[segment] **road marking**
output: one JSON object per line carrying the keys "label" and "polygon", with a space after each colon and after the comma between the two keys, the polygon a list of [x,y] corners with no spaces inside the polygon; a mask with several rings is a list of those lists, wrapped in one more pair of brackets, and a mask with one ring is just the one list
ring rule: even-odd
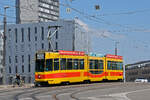
{"label": "road marking", "polygon": [[147,91],[150,90],[150,89],[144,89],[142,90],[130,91],[131,92],[118,93],[106,95],[104,96],[109,96],[114,97],[118,100],[132,100],[128,98],[127,95],[128,94],[139,92]]}
{"label": "road marking", "polygon": [[80,97],[83,99],[98,100],[132,100],[128,98],[127,95],[128,94],[133,93],[146,91],[150,90],[150,89],[142,89],[144,90],[139,90],[127,92],[121,93],[117,93],[105,95],[101,95],[97,97]]}
{"label": "road marking", "polygon": [[21,98],[18,100],[34,100],[31,98]]}
{"label": "road marking", "polygon": [[[103,98],[91,97],[86,98],[89,100],[89,99],[92,100],[105,100]],[[107,100],[109,100],[108,98]],[[105,97],[105,99],[106,99],[106,98]]]}

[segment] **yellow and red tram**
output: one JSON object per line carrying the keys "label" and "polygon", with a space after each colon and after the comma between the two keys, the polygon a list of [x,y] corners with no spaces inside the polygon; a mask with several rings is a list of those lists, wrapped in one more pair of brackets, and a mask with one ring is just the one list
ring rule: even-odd
{"label": "yellow and red tram", "polygon": [[66,51],[60,50],[57,52],[40,51],[36,53],[35,72],[35,83],[44,84],[58,84],[65,83],[84,82],[84,81],[91,82],[95,81],[112,80],[123,80],[123,60],[122,56],[119,56],[108,54],[102,57],[101,56],[93,55],[87,55],[83,52],[77,51]]}

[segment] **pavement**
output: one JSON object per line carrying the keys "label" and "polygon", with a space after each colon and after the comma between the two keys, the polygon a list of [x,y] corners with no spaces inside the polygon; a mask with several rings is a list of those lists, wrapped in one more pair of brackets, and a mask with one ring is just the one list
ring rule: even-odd
{"label": "pavement", "polygon": [[[13,85],[0,85],[0,90],[3,89],[14,88]],[[21,87],[26,88],[32,87],[35,85],[33,84],[25,84],[25,85]],[[20,86],[16,86],[14,87],[18,87]]]}

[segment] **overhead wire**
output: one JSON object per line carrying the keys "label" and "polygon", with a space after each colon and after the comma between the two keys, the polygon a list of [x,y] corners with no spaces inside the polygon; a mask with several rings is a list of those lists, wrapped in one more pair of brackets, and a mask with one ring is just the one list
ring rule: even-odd
{"label": "overhead wire", "polygon": [[[130,27],[119,24],[115,24],[107,21],[101,18],[91,15],[88,14],[77,9],[70,6],[68,2],[68,0],[64,0],[66,1],[66,4],[60,3],[60,5],[64,7],[68,7],[74,11],[81,15],[87,19],[95,22],[98,23],[109,25],[114,26],[118,26],[124,28],[126,28],[126,31],[124,30],[116,30],[112,31],[112,30],[109,32],[128,32],[128,31],[132,32],[130,31],[137,32],[144,32],[142,31],[147,32],[149,32],[149,29],[148,31],[144,29],[137,29]],[[34,11],[39,12],[37,10],[31,9],[25,7],[21,7],[23,9],[30,10],[30,12],[34,12],[32,11],[36,12]],[[23,20],[24,22],[28,21],[32,21],[30,22],[35,21],[40,21],[38,20]],[[9,6],[17,8],[20,8],[16,6],[14,6],[9,4]],[[140,11],[131,11],[134,12],[141,12],[146,10],[142,10]],[[15,17],[8,16],[7,17],[13,18]]]}
{"label": "overhead wire", "polygon": [[[114,24],[105,20],[101,18],[95,17],[97,16],[90,15],[77,9],[70,6],[67,0],[66,1],[67,4],[59,3],[61,6],[68,7],[74,11],[78,13],[87,19],[94,21],[98,23],[109,25],[113,26],[117,26],[125,28],[132,28],[130,27],[119,24]],[[27,10],[29,10],[31,12],[38,12],[38,11],[34,9],[30,9],[25,7],[19,7],[21,8]],[[20,8],[16,6],[10,5],[9,6],[17,8]]]}
{"label": "overhead wire", "polygon": [[110,13],[98,14],[92,15],[95,16],[109,16],[122,15],[130,15],[138,13],[150,12],[150,9],[145,9],[143,10],[138,10],[132,11],[122,12],[114,13]]}

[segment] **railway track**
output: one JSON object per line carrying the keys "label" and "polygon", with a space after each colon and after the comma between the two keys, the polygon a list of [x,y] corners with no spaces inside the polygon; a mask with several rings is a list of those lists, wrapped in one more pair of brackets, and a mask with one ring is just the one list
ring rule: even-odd
{"label": "railway track", "polygon": [[115,87],[120,86],[124,83],[114,82],[112,83],[106,83],[100,84],[102,83],[86,84],[78,84],[74,85],[60,86],[48,87],[44,88],[46,87],[42,88],[34,88],[24,89],[23,92],[21,92],[17,94],[13,97],[14,99],[15,100],[21,100],[22,97],[26,97],[31,99],[32,100],[40,100],[39,97],[42,96],[44,97],[45,93],[50,96],[51,96],[53,100],[62,100],[58,97],[61,95],[65,93],[69,94],[69,98],[76,100],[79,100],[78,96],[77,98],[76,95],[77,94],[87,91],[99,89],[112,88],[112,87],[115,88],[113,87],[117,86]]}
{"label": "railway track", "polygon": [[[70,99],[77,100],[81,100],[79,98],[75,96],[76,94],[87,91],[99,89],[103,89],[107,87],[108,88],[113,88],[111,87],[115,88],[114,87],[122,84],[107,83],[102,85],[98,84],[94,85],[89,84],[91,85],[87,85],[80,87],[81,86],[73,87],[72,88],[72,89],[59,92],[58,92],[55,94],[53,94],[53,99],[56,100],[62,100],[57,97],[62,94],[67,93],[69,94]],[[69,100],[69,98],[67,99]]]}

